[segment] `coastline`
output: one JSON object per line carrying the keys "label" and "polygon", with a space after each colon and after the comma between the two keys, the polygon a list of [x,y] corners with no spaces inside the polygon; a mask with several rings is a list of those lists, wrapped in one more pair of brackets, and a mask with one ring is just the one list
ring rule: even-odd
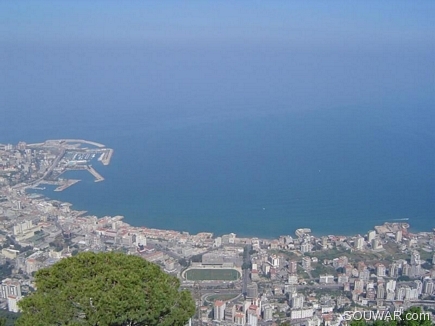
{"label": "coastline", "polygon": [[[73,179],[65,179],[61,181],[43,181],[39,183],[56,184],[58,192],[53,192],[50,186],[41,192],[35,191],[37,193],[41,193],[48,198],[64,202],[71,202],[73,208],[79,211],[86,211],[95,216],[109,216],[115,214],[123,215],[130,226],[139,227],[147,225],[155,229],[166,230],[166,226],[162,227],[158,225],[169,225],[180,232],[187,231],[191,233],[206,232],[212,232],[217,235],[234,232],[245,237],[260,237],[266,239],[273,239],[283,234],[293,234],[296,229],[302,227],[310,227],[314,236],[326,236],[330,234],[338,234],[348,236],[360,233],[365,233],[375,225],[379,225],[385,222],[399,222],[402,218],[375,218],[376,222],[359,229],[354,228],[365,223],[353,223],[350,218],[345,220],[336,218],[337,229],[317,227],[318,222],[324,223],[328,219],[324,217],[289,218],[285,223],[295,225],[291,228],[278,226],[269,222],[274,213],[272,207],[267,206],[254,211],[250,208],[237,219],[229,217],[225,212],[221,214],[223,228],[217,228],[211,223],[207,226],[207,220],[211,218],[204,214],[204,216],[198,225],[190,223],[193,219],[187,211],[179,215],[167,215],[162,218],[151,210],[145,211],[128,206],[123,202],[116,206],[116,210],[107,209],[103,214],[77,200],[83,197],[83,193],[93,194],[101,192],[103,197],[107,192],[106,187],[117,188],[113,181],[113,169],[104,171],[109,177],[97,191],[88,187],[94,187],[94,183],[105,179],[88,163],[81,167],[76,167],[75,170],[84,171],[88,170],[95,178],[92,183],[85,175],[87,182],[81,182],[73,187],[68,187],[78,182],[76,180],[83,179],[73,174]],[[50,140],[43,143],[26,145],[31,149],[48,144],[52,146],[62,146],[66,143],[67,149],[76,150],[81,146],[76,144],[77,140]],[[103,144],[98,143],[97,150],[99,154],[98,161],[104,165],[103,158],[111,159],[113,155],[113,149],[104,148]],[[251,214],[262,221],[261,228],[263,232],[256,232],[260,227],[245,228],[244,224],[251,225],[254,219],[247,217]],[[411,232],[418,232],[426,230],[415,225],[411,220]],[[87,204],[102,206],[101,201],[88,200]],[[67,193],[60,195],[59,190],[68,189]],[[59,170],[58,177],[63,174],[66,170]],[[165,206],[167,201],[171,201],[170,197],[162,202]],[[76,156],[68,158],[68,160],[76,159]],[[237,211],[233,211],[233,215],[237,215]],[[225,221],[232,223],[227,225]],[[333,224],[326,222],[329,226]],[[283,231],[278,233],[277,229]],[[106,163],[111,161],[106,159]]]}
{"label": "coastline", "polygon": [[[223,235],[221,234],[235,233],[245,238],[255,238],[271,240],[275,239],[283,235],[289,235],[294,236],[295,232],[298,228],[295,228],[279,234],[266,236],[256,233],[245,233],[235,232],[235,230],[228,230],[228,232],[216,232],[212,229],[204,229],[192,231],[187,228],[174,228],[174,229],[154,227],[155,226],[150,227],[139,221],[130,222],[128,216],[122,213],[122,208],[115,213],[116,216],[120,215],[124,217],[124,222],[134,228],[140,228],[144,227],[157,230],[162,230],[181,233],[186,232],[190,234],[201,233],[205,232],[208,233],[212,233],[218,236]],[[355,236],[361,234],[365,234],[376,226],[378,225],[391,224],[398,224],[402,223],[409,224],[409,232],[414,234],[422,232],[431,232],[432,226],[428,229],[422,228],[416,228],[412,223],[412,219],[408,218],[405,219],[401,218],[391,219],[379,220],[379,223],[373,224],[368,228],[364,229],[356,229],[345,232],[338,231],[332,232],[321,232],[321,230],[314,228],[310,228],[312,236],[319,237],[332,235],[343,236]],[[49,194],[56,195],[55,189],[46,188],[43,192],[37,191],[31,193],[41,194],[49,200],[57,201],[71,205],[72,209],[88,213],[99,218],[103,218],[109,216],[113,216],[113,214],[97,214],[87,209],[81,205],[77,205],[82,208],[76,208],[77,203],[67,200],[62,200],[54,198]],[[304,224],[300,223],[299,228],[304,228]]]}

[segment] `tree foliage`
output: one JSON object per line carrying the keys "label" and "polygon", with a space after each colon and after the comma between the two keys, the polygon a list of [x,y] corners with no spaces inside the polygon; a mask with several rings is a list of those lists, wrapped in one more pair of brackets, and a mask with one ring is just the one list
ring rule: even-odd
{"label": "tree foliage", "polygon": [[18,313],[10,312],[6,310],[0,309],[0,326],[13,326],[20,315],[20,313]]}
{"label": "tree foliage", "polygon": [[195,306],[193,299],[188,291],[179,291],[180,283],[178,279],[162,272],[158,266],[136,256],[130,256],[119,253],[98,253],[86,252],[60,261],[49,268],[40,270],[36,274],[36,283],[37,291],[19,302],[22,314],[16,325],[96,325],[101,326],[108,325],[112,326],[137,325],[185,325],[189,318],[194,314]]}
{"label": "tree foliage", "polygon": [[368,326],[366,325],[375,326],[433,326],[432,321],[428,318],[428,316],[422,313],[422,309],[419,307],[412,307],[402,313],[400,317],[396,321],[395,319],[389,320],[377,320],[371,323],[364,320],[354,320],[349,324],[352,326]]}

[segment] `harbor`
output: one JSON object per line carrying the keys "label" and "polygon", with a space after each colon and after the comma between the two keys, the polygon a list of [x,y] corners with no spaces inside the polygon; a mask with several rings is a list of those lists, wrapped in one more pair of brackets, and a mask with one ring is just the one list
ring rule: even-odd
{"label": "harbor", "polygon": [[[78,139],[58,139],[56,140],[49,140],[41,143],[27,144],[23,141],[16,147],[22,150],[27,149],[32,151],[44,153],[44,155],[49,155],[51,160],[48,161],[48,165],[46,169],[42,169],[42,172],[38,179],[32,182],[31,187],[36,190],[45,190],[39,185],[44,184],[57,186],[54,191],[59,192],[69,188],[81,180],[77,179],[68,179],[60,178],[65,172],[74,171],[86,170],[95,178],[94,182],[100,182],[106,180],[96,169],[92,167],[92,163],[98,154],[98,162],[105,166],[109,165],[114,152],[113,149],[105,147],[103,144],[91,141]],[[13,147],[8,144],[3,146],[5,150]],[[92,145],[93,147],[82,147],[82,145]]]}

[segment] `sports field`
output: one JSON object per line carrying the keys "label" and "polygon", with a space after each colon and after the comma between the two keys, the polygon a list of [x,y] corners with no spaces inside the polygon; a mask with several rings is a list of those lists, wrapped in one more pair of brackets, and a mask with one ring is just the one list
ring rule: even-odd
{"label": "sports field", "polygon": [[202,280],[213,280],[232,281],[236,280],[240,278],[240,274],[237,270],[233,269],[191,269],[186,271],[185,276],[187,280],[195,281]]}

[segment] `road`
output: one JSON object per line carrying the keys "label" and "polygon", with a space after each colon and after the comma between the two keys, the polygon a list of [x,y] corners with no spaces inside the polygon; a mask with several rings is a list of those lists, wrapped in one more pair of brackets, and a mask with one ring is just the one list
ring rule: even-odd
{"label": "road", "polygon": [[[242,294],[245,295],[247,294],[247,286],[249,282],[249,279],[250,269],[243,269],[242,274],[243,283],[242,288]],[[252,246],[250,245],[245,246],[244,257],[243,265],[246,266],[251,266],[251,258],[250,251],[252,250]]]}
{"label": "road", "polygon": [[37,184],[38,182],[42,181],[52,173],[52,172],[59,162],[63,157],[65,153],[65,149],[63,148],[61,148],[59,154],[53,162],[52,164],[47,170],[42,177],[34,182],[33,183],[33,184]]}

